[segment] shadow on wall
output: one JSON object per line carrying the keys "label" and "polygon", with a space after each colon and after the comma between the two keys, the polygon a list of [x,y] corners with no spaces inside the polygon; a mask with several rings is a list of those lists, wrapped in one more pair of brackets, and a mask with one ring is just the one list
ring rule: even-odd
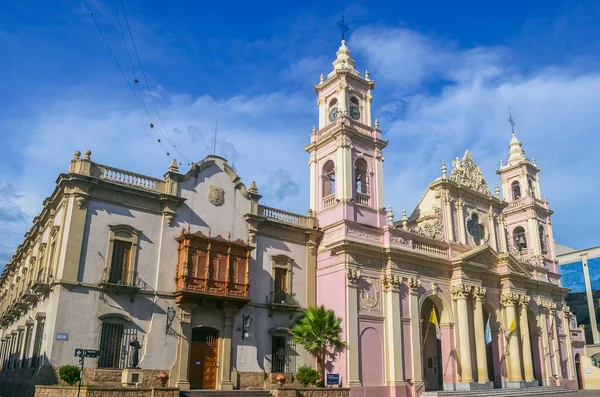
{"label": "shadow on wall", "polygon": [[[55,370],[49,365],[43,365],[36,368],[29,368],[7,369],[0,371],[0,395],[3,397],[34,397],[35,393],[35,385],[51,385],[59,383]],[[49,361],[44,353],[43,362],[47,363]]]}

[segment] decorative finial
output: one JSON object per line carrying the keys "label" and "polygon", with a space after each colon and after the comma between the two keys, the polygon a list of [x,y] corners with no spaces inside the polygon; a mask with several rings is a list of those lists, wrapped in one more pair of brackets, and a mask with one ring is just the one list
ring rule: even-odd
{"label": "decorative finial", "polygon": [[345,17],[346,16],[342,15],[342,19],[339,21],[337,23],[341,31],[342,35],[342,43],[344,46],[345,37],[345,33],[349,31],[349,28],[345,21]]}
{"label": "decorative finial", "polygon": [[495,194],[497,198],[500,198],[500,191],[498,183],[496,181],[495,188]]}
{"label": "decorative finial", "polygon": [[76,150],[74,153],[74,159],[80,159],[81,153],[79,150]]}
{"label": "decorative finial", "polygon": [[532,165],[536,166],[536,163],[534,158],[532,158],[531,163]]}
{"label": "decorative finial", "polygon": [[406,210],[404,209],[403,208],[402,215],[402,219],[401,217],[402,224],[402,228],[406,230],[407,228],[408,223],[408,219],[406,214]]}
{"label": "decorative finial", "polygon": [[502,168],[504,166],[503,161],[501,158],[500,163],[500,168]]}
{"label": "decorative finial", "polygon": [[508,120],[511,126],[512,132],[512,134],[515,134],[514,127],[516,124],[513,119],[511,112],[510,106],[508,107],[509,111],[509,118]]}
{"label": "decorative finial", "polygon": [[178,163],[176,159],[173,159],[171,162],[170,166],[168,170],[170,172],[174,172],[178,173],[179,172],[179,168]]}
{"label": "decorative finial", "polygon": [[442,178],[445,179],[447,178],[447,168],[444,160],[442,160],[442,165],[441,169],[442,173]]}
{"label": "decorative finial", "polygon": [[369,78],[369,74],[368,70],[365,70],[365,80],[369,81],[370,80]]}
{"label": "decorative finial", "polygon": [[312,128],[312,132],[313,134],[316,133],[316,128],[314,125]]}
{"label": "decorative finial", "polygon": [[248,191],[253,194],[258,194],[258,190],[257,185],[255,181],[252,181],[252,182]]}
{"label": "decorative finial", "polygon": [[321,85],[324,81],[324,75],[325,74],[321,73],[320,78],[320,83]]}
{"label": "decorative finial", "polygon": [[84,151],[84,160],[88,160],[88,162],[91,158],[91,155],[92,153],[89,149]]}
{"label": "decorative finial", "polygon": [[387,216],[388,222],[388,224],[393,225],[394,220],[394,216],[392,208],[391,204],[390,206],[389,204]]}
{"label": "decorative finial", "polygon": [[208,227],[208,236],[210,239],[211,235],[211,227]]}
{"label": "decorative finial", "polygon": [[378,129],[379,129],[379,122],[377,118],[375,120],[375,128]]}

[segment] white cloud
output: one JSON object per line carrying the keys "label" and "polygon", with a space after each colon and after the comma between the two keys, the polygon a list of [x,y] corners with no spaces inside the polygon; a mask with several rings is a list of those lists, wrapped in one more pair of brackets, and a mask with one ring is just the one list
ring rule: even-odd
{"label": "white cloud", "polygon": [[[469,147],[491,188],[499,177],[494,173],[500,159],[506,159],[510,137],[507,106],[511,106],[517,123],[516,131],[527,152],[543,169],[541,175],[542,193],[546,195],[556,213],[554,217],[555,236],[558,241],[581,248],[597,244],[597,233],[591,233],[600,213],[592,198],[600,194],[600,182],[593,176],[595,165],[593,154],[600,150],[600,141],[597,137],[600,125],[597,109],[600,103],[600,73],[579,74],[553,66],[529,75],[520,74],[506,50],[485,48],[462,50],[409,31],[393,29],[365,29],[354,41],[367,52],[368,68],[381,76],[392,92],[395,102],[382,104],[384,137],[392,142],[385,151],[386,160],[386,201],[396,206],[412,209],[429,183],[440,174],[441,159],[445,159],[449,166],[451,158],[462,155]],[[427,80],[441,78],[452,80],[437,93],[428,92],[423,86]],[[407,98],[407,86],[418,92]],[[584,207],[586,216],[579,216]],[[572,221],[577,213],[577,222]]]}
{"label": "white cloud", "polygon": [[[542,169],[542,189],[556,213],[554,220],[556,239],[566,244],[581,247],[597,244],[596,220],[600,212],[594,201],[600,192],[599,184],[593,175],[596,166],[593,155],[600,147],[596,134],[600,127],[597,109],[600,102],[600,74],[583,74],[554,67],[528,75],[521,75],[508,49],[496,47],[461,49],[451,43],[439,41],[410,30],[372,27],[356,31],[349,44],[355,57],[366,56],[368,63],[356,66],[381,78],[374,94],[375,114],[379,115],[385,138],[391,141],[385,152],[386,204],[392,204],[398,216],[404,206],[410,213],[430,181],[439,176],[442,157],[450,167],[450,160],[470,148],[491,189],[498,177],[493,173],[501,157],[505,159],[510,135],[507,106],[512,105],[518,134],[528,155],[534,157]],[[145,117],[129,97],[125,99],[86,89],[60,97],[47,99],[55,105],[21,123],[23,131],[14,131],[25,137],[21,148],[22,170],[13,183],[22,196],[15,201],[26,214],[35,215],[40,209],[43,198],[51,193],[57,174],[66,172],[73,150],[92,149],[92,160],[158,177],[164,173],[170,161],[157,143]],[[256,179],[264,204],[304,214],[308,206],[308,176],[307,155],[303,149],[317,116],[312,86],[321,57],[299,59],[288,68],[288,78],[307,79],[301,91],[287,93],[267,90],[260,96],[237,95],[220,101],[217,154],[227,157],[247,184]],[[212,153],[217,100],[210,96],[168,92],[161,88],[158,106],[177,146],[190,160],[197,161]],[[426,83],[433,81],[443,85],[432,91],[426,91]],[[184,165],[188,162],[169,148]],[[326,63],[333,60],[333,52]]]}

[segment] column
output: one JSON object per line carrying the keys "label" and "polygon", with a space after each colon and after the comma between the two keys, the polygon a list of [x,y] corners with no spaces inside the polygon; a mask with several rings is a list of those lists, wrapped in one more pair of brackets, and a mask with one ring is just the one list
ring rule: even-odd
{"label": "column", "polygon": [[344,113],[342,114],[347,114],[348,105],[347,96],[347,84],[345,81],[341,81],[339,87],[339,109]]}
{"label": "column", "polygon": [[466,244],[465,226],[464,217],[464,212],[463,208],[464,206],[464,202],[461,197],[457,202],[458,230],[459,238],[461,243]]}
{"label": "column", "polygon": [[233,390],[233,385],[231,381],[231,349],[233,330],[233,321],[234,313],[238,310],[230,308],[224,308],[224,323],[223,336],[221,339],[221,345],[219,348],[220,357],[218,362],[220,363],[218,370],[220,374],[221,383],[218,389],[223,390]]}
{"label": "column", "polygon": [[540,313],[539,320],[541,324],[542,333],[543,353],[543,358],[545,373],[545,386],[551,386],[552,375],[551,352],[551,347],[549,342],[548,327],[548,310],[545,304],[547,302],[539,302],[538,305],[540,308]]}
{"label": "column", "polygon": [[499,222],[500,240],[500,244],[501,252],[508,252],[507,242],[506,227],[504,215],[500,214],[499,217]]}
{"label": "column", "polygon": [[[375,166],[376,190],[375,194],[377,195],[376,200],[377,200],[376,204],[372,202],[376,208],[385,208],[384,197],[384,186],[383,167],[383,163],[384,159],[383,154],[380,149],[376,149],[375,156]],[[381,227],[384,225],[378,225]]]}
{"label": "column", "polygon": [[419,278],[409,278],[409,284],[410,292],[409,299],[411,326],[411,340],[412,344],[411,348],[412,352],[412,371],[413,383],[422,382],[423,379],[422,374],[422,360],[420,328],[421,326],[421,317],[419,311],[418,291],[420,287],[421,283]]}
{"label": "column", "polygon": [[310,209],[316,212],[320,209],[319,203],[317,203],[317,197],[320,184],[317,182],[321,180],[317,175],[317,165],[316,156],[311,153],[309,162],[310,174]]}
{"label": "column", "polygon": [[463,284],[452,286],[451,291],[454,299],[457,303],[457,315],[459,330],[458,328],[460,345],[459,359],[461,370],[461,382],[469,383],[474,381],[471,358],[471,343],[470,339],[471,334],[469,324],[469,316],[467,299],[471,296],[472,287]]}
{"label": "column", "polygon": [[557,380],[558,379],[562,378],[560,363],[560,356],[558,332],[559,332],[557,321],[556,310],[556,303],[552,302],[550,305],[551,326],[553,337],[552,341],[553,359],[554,367],[555,371],[554,374]]}
{"label": "column", "polygon": [[454,231],[453,227],[453,223],[451,207],[451,200],[447,191],[443,201],[445,220],[445,226],[447,241],[455,241]]}
{"label": "column", "polygon": [[522,343],[522,352],[525,381],[529,382],[531,381],[535,381],[531,351],[530,334],[528,323],[528,318],[527,307],[530,300],[530,296],[520,296],[519,300],[520,308],[520,317],[519,321],[520,329],[520,335]]}
{"label": "column", "polygon": [[563,323],[565,327],[566,337],[567,362],[567,372],[569,381],[574,379],[574,364],[572,343],[571,336],[570,328],[571,322],[571,315],[570,308],[563,303]]}
{"label": "column", "polygon": [[495,226],[495,222],[496,214],[493,213],[491,207],[489,213],[488,211],[489,223],[490,239],[491,243],[490,245],[498,252],[500,251],[500,247],[498,247],[497,242]]}
{"label": "column", "polygon": [[518,295],[510,293],[506,293],[501,296],[501,302],[504,307],[506,324],[505,332],[509,334],[507,342],[508,344],[508,350],[509,377],[509,381],[522,381],[523,379],[521,371],[521,365],[519,343],[518,335],[516,330],[509,332],[510,327],[517,315],[515,305],[518,300]]}
{"label": "column", "polygon": [[[583,271],[585,288],[586,288],[586,295],[588,308],[595,308],[594,298],[593,297],[588,265],[587,260],[587,253],[580,254]],[[600,334],[598,329],[596,315],[595,310],[588,310],[590,319],[590,323],[592,334],[594,344],[600,344]]]}
{"label": "column", "polygon": [[531,215],[528,219],[529,239],[528,244],[529,242],[529,248],[530,256],[541,255],[541,244],[539,236],[539,226],[538,221],[535,215]]}
{"label": "column", "polygon": [[191,316],[192,306],[188,305],[182,305],[180,312],[180,333],[181,337],[179,339],[177,355],[177,359],[179,362],[178,371],[179,373],[177,382],[175,386],[183,390],[190,390],[189,375],[190,348],[192,333],[192,314]]}
{"label": "column", "polygon": [[484,383],[489,382],[486,351],[485,334],[483,311],[482,305],[482,301],[486,293],[486,289],[478,286],[474,291],[475,301],[474,324],[475,339],[476,349],[477,367],[478,383]]}
{"label": "column", "polygon": [[346,290],[347,296],[346,329],[347,341],[348,345],[347,352],[347,387],[357,386],[361,386],[359,370],[360,357],[359,346],[358,323],[358,296],[357,285],[360,278],[360,270],[354,269],[347,269],[347,286]]}
{"label": "column", "polygon": [[399,290],[402,280],[400,276],[391,274],[387,274],[383,277],[385,317],[385,332],[386,370],[386,385],[391,386],[400,386],[404,385],[403,374],[403,355],[402,332],[400,296]]}

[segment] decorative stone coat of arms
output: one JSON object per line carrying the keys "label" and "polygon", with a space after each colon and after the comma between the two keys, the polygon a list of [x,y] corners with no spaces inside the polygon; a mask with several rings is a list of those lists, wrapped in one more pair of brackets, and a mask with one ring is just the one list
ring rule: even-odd
{"label": "decorative stone coat of arms", "polygon": [[361,281],[359,298],[360,310],[369,311],[369,312],[376,311],[380,310],[379,304],[380,302],[379,298],[380,288],[378,280],[369,278],[362,278]]}
{"label": "decorative stone coat of arms", "polygon": [[222,188],[215,186],[209,186],[208,194],[208,198],[211,203],[216,206],[221,206],[224,202],[224,191]]}
{"label": "decorative stone coat of arms", "polygon": [[458,157],[452,161],[454,168],[449,178],[460,185],[484,194],[491,196],[488,186],[483,177],[480,169],[474,162],[471,154],[468,149],[461,161]]}

